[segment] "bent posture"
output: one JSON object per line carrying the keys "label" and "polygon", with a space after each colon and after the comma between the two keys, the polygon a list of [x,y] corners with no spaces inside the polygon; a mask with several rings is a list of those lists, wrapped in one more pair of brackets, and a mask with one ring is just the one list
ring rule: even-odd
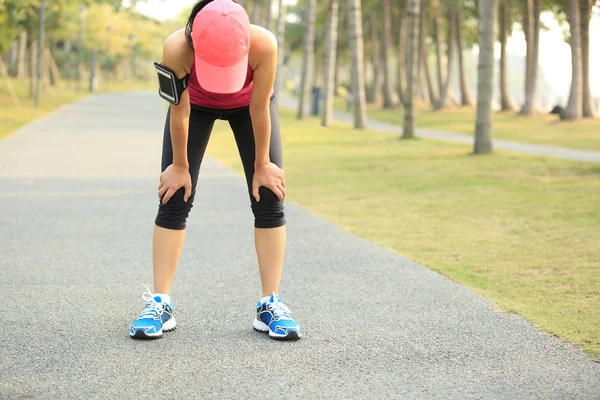
{"label": "bent posture", "polygon": [[301,330],[278,295],[286,242],[285,220],[283,202],[286,195],[285,179],[282,167],[282,145],[273,88],[277,64],[277,44],[273,35],[261,27],[250,25],[248,16],[243,7],[232,0],[202,0],[194,6],[185,28],[175,32],[165,40],[162,61],[156,65],[162,97],[171,103],[166,119],[163,144],[162,171],[158,188],[159,208],[155,223],[153,242],[154,291],[144,293],[143,298],[147,303],[146,308],[130,326],[130,336],[137,338],[155,338],[175,328],[176,324],[169,292],[183,246],[186,221],[194,202],[199,171],[215,120],[220,119],[228,121],[232,129],[244,168],[252,210],[255,220],[255,244],[262,286],[262,297],[258,302],[253,328],[276,339],[300,339]]}

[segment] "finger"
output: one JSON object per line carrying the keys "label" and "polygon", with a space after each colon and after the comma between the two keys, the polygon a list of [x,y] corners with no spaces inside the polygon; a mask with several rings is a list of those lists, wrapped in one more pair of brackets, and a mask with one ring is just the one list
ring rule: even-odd
{"label": "finger", "polygon": [[279,200],[282,201],[284,199],[284,195],[283,194],[278,187],[274,186],[276,187],[271,188],[272,192],[276,195]]}
{"label": "finger", "polygon": [[162,181],[162,179],[158,186],[158,187],[159,192],[162,188],[164,184]]}
{"label": "finger", "polygon": [[258,186],[253,184],[252,189],[252,194],[253,196],[256,200],[258,202],[260,201],[260,197],[259,193]]}
{"label": "finger", "polygon": [[165,194],[167,192],[168,188],[167,186],[163,185],[159,190],[158,194],[159,198],[162,198]]}
{"label": "finger", "polygon": [[184,201],[187,202],[191,195],[191,183],[189,183],[185,185]]}
{"label": "finger", "polygon": [[286,190],[284,186],[281,185],[277,187],[282,194],[283,195],[283,199],[285,199],[286,195],[287,195]]}
{"label": "finger", "polygon": [[175,192],[173,189],[169,189],[163,198],[163,202],[162,200],[163,205],[167,204]]}

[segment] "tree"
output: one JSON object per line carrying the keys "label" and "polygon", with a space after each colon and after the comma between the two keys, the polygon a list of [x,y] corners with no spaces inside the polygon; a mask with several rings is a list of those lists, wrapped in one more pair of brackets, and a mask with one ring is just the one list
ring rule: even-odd
{"label": "tree", "polygon": [[463,23],[461,8],[460,4],[453,3],[453,5],[456,9],[455,18],[454,17],[456,38],[458,50],[459,71],[461,92],[461,104],[464,106],[471,106],[473,105],[468,84],[463,52],[465,47],[462,31],[462,21]]}
{"label": "tree", "polygon": [[379,37],[377,25],[378,17],[376,12],[372,12],[369,21],[369,29],[371,38],[371,42],[369,47],[370,51],[373,77],[370,85],[366,93],[366,100],[368,104],[380,104],[382,97],[383,80],[382,77],[382,62],[383,58],[379,50],[383,47],[379,45]]}
{"label": "tree", "polygon": [[407,28],[406,28],[408,17],[408,1],[405,1],[402,7],[401,12],[399,27],[398,40],[398,69],[397,67],[398,75],[398,91],[400,99],[403,103],[404,94],[405,90],[406,70],[406,44]]}
{"label": "tree", "polygon": [[493,112],[492,107],[494,64],[494,44],[496,36],[497,6],[497,0],[480,0],[479,5],[479,16],[478,39],[479,53],[477,111],[475,133],[474,154],[488,154],[492,152],[492,118]]}
{"label": "tree", "polygon": [[364,70],[363,47],[362,15],[361,8],[361,0],[350,0],[348,13],[349,15],[349,40],[352,57],[352,93],[354,109],[354,128],[362,128],[366,127],[366,122],[367,118],[366,111],[366,103],[364,85]]}
{"label": "tree", "polygon": [[507,53],[506,49],[507,43],[507,36],[510,36],[512,29],[512,21],[509,17],[510,11],[511,0],[500,0],[500,26],[499,30],[500,38],[500,83],[501,105],[501,111],[512,111],[516,110],[515,104],[512,100],[508,86],[508,72]]}
{"label": "tree", "polygon": [[408,9],[407,31],[406,66],[407,79],[406,92],[404,98],[404,125],[402,139],[412,138],[416,136],[416,123],[414,105],[414,90],[418,75],[416,62],[418,50],[418,34],[417,30],[419,24],[420,0],[409,0]]}
{"label": "tree", "polygon": [[[439,93],[440,93],[438,100],[434,105],[434,109],[437,110],[444,108],[446,105],[450,90],[450,86],[452,79],[454,60],[454,34],[455,24],[451,23],[455,17],[456,9],[455,4],[451,4],[447,7],[448,9],[447,40],[447,63],[446,65],[447,69],[445,79],[440,81],[439,85],[440,87]],[[441,64],[439,60],[441,52],[438,50],[438,69],[441,69]],[[439,4],[440,11],[438,11],[438,17],[441,12],[441,4]],[[441,79],[441,71],[438,71],[438,75]],[[439,19],[436,24],[436,26],[440,24]],[[439,40],[439,28],[437,34]],[[439,47],[439,41],[438,43],[438,49]]]}
{"label": "tree", "polygon": [[420,43],[420,56],[421,60],[419,68],[423,68],[425,76],[430,104],[434,104],[437,100],[437,94],[433,82],[429,59],[429,55],[426,38],[428,37],[429,31],[429,18],[430,0],[426,0],[422,2],[420,13],[419,31]]}
{"label": "tree", "polygon": [[315,24],[316,0],[308,0],[306,8],[306,14],[307,18],[305,22],[304,51],[301,76],[299,99],[298,105],[297,118],[300,119],[304,119],[306,115],[306,102],[310,92],[310,84],[312,80],[313,55],[315,35]]}
{"label": "tree", "polygon": [[590,43],[589,36],[591,13],[594,0],[580,0],[581,43],[582,61],[582,113],[584,118],[592,118],[596,117],[596,111],[592,99],[590,81]]}
{"label": "tree", "polygon": [[384,108],[390,108],[395,106],[396,101],[391,79],[391,72],[389,66],[391,38],[391,7],[390,0],[381,0],[381,6],[383,14],[382,37],[382,46],[381,59],[383,70],[383,90]]}
{"label": "tree", "polygon": [[524,28],[527,44],[526,68],[525,91],[525,101],[520,112],[521,115],[534,115],[536,111],[537,83],[539,52],[540,22],[541,7],[540,0],[526,0],[525,3],[524,24]]}
{"label": "tree", "polygon": [[338,0],[329,0],[328,23],[326,41],[326,52],[324,94],[324,110],[322,116],[322,126],[328,127],[332,119],[334,94],[336,89],[335,84],[336,63],[337,49],[338,25],[338,15],[339,5]]}
{"label": "tree", "polygon": [[568,0],[568,10],[567,17],[570,28],[570,43],[572,59],[572,74],[570,94],[567,106],[563,111],[561,115],[561,119],[568,120],[576,120],[582,118],[582,93],[583,89],[582,68],[582,60],[580,24],[580,9],[579,0]]}
{"label": "tree", "polygon": [[285,39],[286,17],[286,5],[284,0],[279,0],[278,3],[277,32],[278,51],[277,72],[275,86],[275,92],[279,95],[283,93],[284,83],[284,68],[285,46]]}

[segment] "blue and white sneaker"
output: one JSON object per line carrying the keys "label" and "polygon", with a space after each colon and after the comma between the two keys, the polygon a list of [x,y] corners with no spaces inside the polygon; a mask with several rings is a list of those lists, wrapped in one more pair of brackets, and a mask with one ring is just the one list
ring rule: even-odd
{"label": "blue and white sneaker", "polygon": [[268,333],[272,339],[285,340],[297,340],[301,338],[302,334],[300,326],[292,319],[290,311],[281,301],[279,296],[273,294],[268,301],[262,303],[259,301],[257,305],[257,314],[253,324],[254,330],[264,333]]}
{"label": "blue and white sneaker", "polygon": [[160,296],[154,296],[146,287],[147,291],[143,293],[142,298],[147,302],[147,306],[135,321],[131,324],[130,331],[130,337],[141,339],[153,339],[161,337],[163,333],[175,330],[176,326],[176,322],[173,316],[173,307],[171,302],[167,303],[163,302]]}

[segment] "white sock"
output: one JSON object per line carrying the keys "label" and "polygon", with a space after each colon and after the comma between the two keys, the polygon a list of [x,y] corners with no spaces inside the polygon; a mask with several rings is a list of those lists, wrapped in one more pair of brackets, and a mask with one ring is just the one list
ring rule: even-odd
{"label": "white sock", "polygon": [[[265,296],[260,299],[260,304],[263,304],[270,301],[271,297],[272,296]],[[279,295],[275,294],[273,295],[277,296]]]}
{"label": "white sock", "polygon": [[171,303],[171,299],[169,295],[168,294],[154,293],[153,296],[155,298],[157,297],[161,300],[158,302],[165,304],[169,304]]}

